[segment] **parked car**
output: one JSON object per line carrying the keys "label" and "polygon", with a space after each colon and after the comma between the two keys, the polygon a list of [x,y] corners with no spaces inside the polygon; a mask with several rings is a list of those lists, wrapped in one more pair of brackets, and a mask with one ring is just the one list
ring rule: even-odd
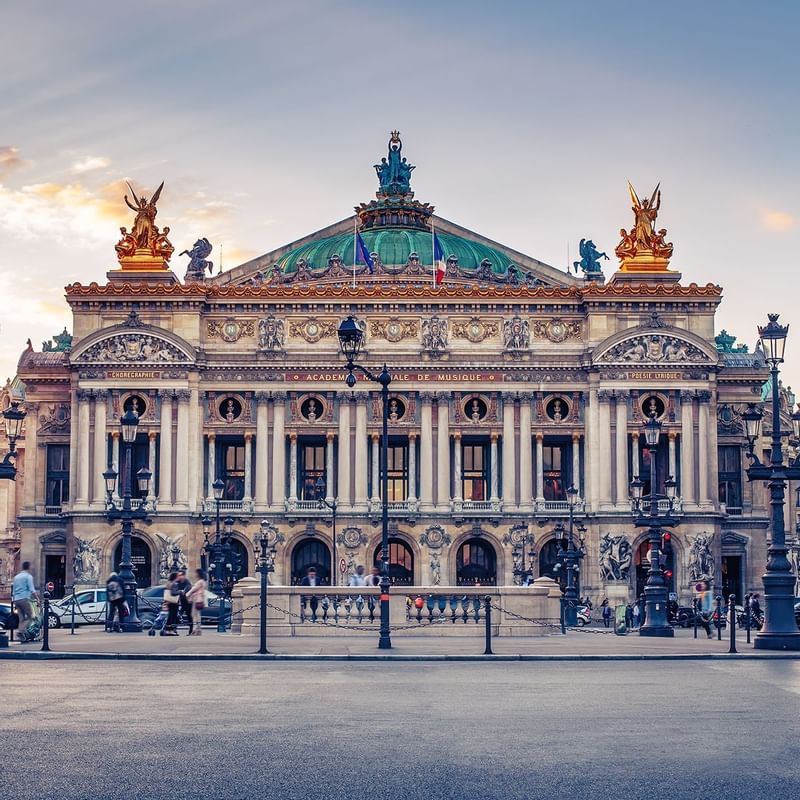
{"label": "parked car", "polygon": [[107,592],[105,587],[97,587],[78,591],[59,600],[50,601],[49,627],[54,628],[71,625],[73,617],[73,606],[75,626],[90,624],[104,624],[106,616]]}
{"label": "parked car", "polygon": [[800,627],[800,597],[796,597],[795,600],[794,610],[796,623],[799,629]]}
{"label": "parked car", "polygon": [[682,628],[692,627],[694,624],[695,610],[691,607],[678,606],[670,617],[669,621],[671,625]]}
{"label": "parked car", "polygon": [[11,614],[11,608],[9,604],[3,603],[0,606],[0,629],[5,629],[7,620]]}
{"label": "parked car", "polygon": [[[164,586],[156,586],[137,591],[138,601],[138,614],[144,628],[149,630],[160,611],[163,602]],[[218,625],[220,607],[219,596],[213,592],[207,591],[207,606],[202,610],[201,619],[203,625]],[[231,617],[231,606],[230,601],[226,600],[225,607],[226,625],[230,625]]]}

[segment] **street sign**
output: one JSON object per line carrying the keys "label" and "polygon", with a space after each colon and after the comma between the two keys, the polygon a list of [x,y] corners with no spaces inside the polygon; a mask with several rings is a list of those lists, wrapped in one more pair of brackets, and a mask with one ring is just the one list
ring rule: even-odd
{"label": "street sign", "polygon": [[47,591],[52,593],[54,591],[55,587],[55,583],[51,581],[46,584],[46,589]]}
{"label": "street sign", "polygon": [[340,574],[344,575],[347,571],[347,565],[345,559],[341,558],[339,564],[339,568]]}

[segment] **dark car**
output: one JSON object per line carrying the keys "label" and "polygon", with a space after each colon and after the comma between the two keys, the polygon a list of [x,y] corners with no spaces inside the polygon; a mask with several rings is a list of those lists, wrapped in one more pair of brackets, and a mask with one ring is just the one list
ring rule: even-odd
{"label": "dark car", "polygon": [[695,610],[691,607],[678,606],[671,610],[669,620],[670,624],[676,627],[685,628],[692,627],[694,624]]}
{"label": "dark car", "polygon": [[5,629],[7,621],[11,614],[11,608],[9,604],[3,603],[0,606],[0,629]]}
{"label": "dark car", "polygon": [[[160,612],[163,601],[165,586],[157,586],[137,591],[138,601],[138,614],[144,628],[149,629]],[[219,597],[213,592],[207,591],[207,604],[201,615],[202,624],[216,626],[219,620],[220,606]],[[225,608],[226,625],[230,625],[231,617],[231,603],[226,598]]]}
{"label": "dark car", "polygon": [[794,610],[796,623],[799,629],[800,627],[800,597],[796,597],[795,600]]}

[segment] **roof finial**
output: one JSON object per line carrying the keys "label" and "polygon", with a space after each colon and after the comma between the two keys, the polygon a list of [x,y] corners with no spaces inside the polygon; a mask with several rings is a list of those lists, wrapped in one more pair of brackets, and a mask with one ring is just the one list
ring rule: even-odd
{"label": "roof finial", "polygon": [[402,145],[399,131],[393,130],[390,135],[388,146],[388,158],[381,158],[381,163],[374,165],[379,179],[378,197],[393,196],[405,196],[411,193],[410,184],[411,173],[416,167],[408,163],[405,157],[401,157]]}

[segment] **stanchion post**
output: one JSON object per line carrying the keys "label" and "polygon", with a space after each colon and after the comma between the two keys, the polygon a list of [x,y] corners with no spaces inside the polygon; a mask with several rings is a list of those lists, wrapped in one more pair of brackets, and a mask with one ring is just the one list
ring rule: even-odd
{"label": "stanchion post", "polygon": [[730,594],[728,600],[729,611],[730,639],[729,654],[737,654],[736,643],[736,628],[735,605],[735,594]]}
{"label": "stanchion post", "polygon": [[[75,634],[75,617],[76,597],[74,584],[72,590],[71,613],[71,628],[70,632],[72,636]],[[105,630],[108,631],[108,619],[106,615],[105,626]]]}
{"label": "stanchion post", "polygon": [[722,624],[721,626],[722,621],[721,612],[722,598],[719,594],[716,597],[716,614],[717,634],[717,638],[720,642],[722,638],[721,634]]}
{"label": "stanchion post", "polygon": [[751,608],[751,598],[752,594],[748,593],[745,597],[745,614],[747,643],[751,644],[751,629],[752,625]]}
{"label": "stanchion post", "polygon": [[485,646],[484,655],[492,655],[493,653],[491,642],[491,601],[492,599],[490,595],[486,595],[484,599],[485,617]]}
{"label": "stanchion post", "polygon": [[692,599],[693,617],[693,638],[697,640],[697,632],[698,606],[698,602],[696,598]]}
{"label": "stanchion post", "polygon": [[565,606],[564,608],[565,599],[562,594],[562,596],[560,599],[560,619],[561,631],[562,635],[566,635],[565,614]]}
{"label": "stanchion post", "polygon": [[50,600],[51,594],[48,590],[43,593],[44,604],[43,602],[43,641],[41,651],[46,652],[50,652],[49,639],[49,620]]}

